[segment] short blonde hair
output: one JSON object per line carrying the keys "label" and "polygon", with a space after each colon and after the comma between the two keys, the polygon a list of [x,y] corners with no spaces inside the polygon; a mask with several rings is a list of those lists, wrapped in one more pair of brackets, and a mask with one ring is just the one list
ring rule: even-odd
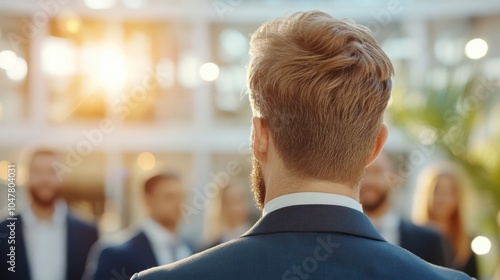
{"label": "short blonde hair", "polygon": [[374,146],[390,96],[393,67],[390,61],[368,29],[349,20],[338,20],[323,12],[313,11],[294,13],[265,23],[252,35],[250,45],[250,61],[248,69],[248,82],[249,96],[254,115],[263,118],[269,128],[278,152],[286,167],[296,175],[357,185],[362,176],[366,162]]}

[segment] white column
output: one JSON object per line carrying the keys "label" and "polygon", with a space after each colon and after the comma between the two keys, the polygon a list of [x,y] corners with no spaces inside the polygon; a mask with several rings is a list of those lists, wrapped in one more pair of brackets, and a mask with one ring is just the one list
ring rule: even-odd
{"label": "white column", "polygon": [[[193,107],[194,117],[193,125],[197,135],[198,140],[191,149],[193,156],[194,166],[192,174],[195,176],[193,183],[192,190],[197,189],[203,192],[203,187],[207,185],[210,179],[209,173],[211,169],[211,156],[209,144],[204,141],[205,136],[212,130],[213,124],[213,113],[211,84],[203,80],[200,85],[192,91],[193,99]],[[195,56],[203,63],[212,61],[211,54],[211,41],[209,23],[206,18],[199,18],[192,21],[191,44],[191,48]],[[199,238],[203,224],[204,213],[202,212],[197,215],[190,217],[190,222],[186,226],[186,233],[187,237],[192,239]],[[191,203],[191,198],[193,193],[191,190],[187,203]]]}
{"label": "white column", "polygon": [[[192,91],[193,97],[194,125],[199,129],[209,129],[212,124],[213,113],[212,102],[211,82],[202,81],[200,85]],[[195,56],[199,59],[201,63],[212,62],[211,51],[211,45],[212,39],[210,36],[210,32],[209,23],[203,18],[192,21],[191,43],[191,48]]]}
{"label": "white column", "polygon": [[49,93],[45,78],[42,73],[41,54],[43,39],[49,36],[49,29],[48,25],[43,25],[38,28],[36,33],[31,39],[29,45],[29,78],[28,83],[29,81],[29,115],[28,122],[31,127],[35,129],[41,129],[47,126],[49,118]]}

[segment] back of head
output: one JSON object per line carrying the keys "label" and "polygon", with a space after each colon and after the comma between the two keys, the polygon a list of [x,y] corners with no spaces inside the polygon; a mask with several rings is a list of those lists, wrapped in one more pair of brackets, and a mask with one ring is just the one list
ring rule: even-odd
{"label": "back of head", "polygon": [[319,11],[292,13],[291,14],[266,23],[259,28],[252,36],[250,50],[250,62],[248,70],[248,86],[253,112],[267,123],[276,148],[287,169],[299,176],[310,178],[340,182],[351,185],[358,184],[380,129],[384,112],[390,97],[391,83],[390,78],[393,73],[392,64],[379,45],[371,35],[368,29],[349,20],[339,20]]}

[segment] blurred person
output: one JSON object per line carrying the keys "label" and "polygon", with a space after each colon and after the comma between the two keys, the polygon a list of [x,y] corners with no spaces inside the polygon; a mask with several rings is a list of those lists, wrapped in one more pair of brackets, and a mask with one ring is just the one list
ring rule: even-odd
{"label": "blurred person", "polygon": [[249,219],[250,215],[249,210],[249,200],[244,190],[236,184],[229,184],[220,188],[215,198],[211,201],[208,209],[205,223],[204,240],[203,248],[207,249],[231,240],[244,234],[251,226]]}
{"label": "blurred person", "polygon": [[[83,221],[70,213],[66,204],[61,197],[62,184],[57,175],[54,165],[59,159],[59,155],[55,151],[42,149],[34,152],[29,163],[29,178],[27,187],[30,195],[30,206],[18,216],[15,222],[15,243],[0,242],[0,260],[2,267],[0,274],[0,279],[4,280],[11,279],[34,280],[68,280],[81,279],[84,271],[87,258],[91,246],[97,241],[98,233],[95,226]],[[9,259],[6,255],[11,246],[15,246],[15,272],[10,272],[5,267]],[[0,224],[0,234],[10,234],[7,227],[12,221],[6,220]]]}
{"label": "blurred person", "polygon": [[382,119],[390,96],[393,66],[368,29],[349,20],[337,20],[321,11],[292,13],[265,23],[252,36],[250,42],[250,61],[248,67],[248,81],[249,97],[253,112],[251,140],[253,161],[252,186],[257,204],[263,209],[261,219],[246,233],[240,237],[173,264],[147,270],[134,275],[133,280],[188,279],[218,280],[223,279],[239,280],[244,279],[407,279],[471,279],[462,273],[429,264],[407,251],[384,240],[370,222],[359,203],[359,186],[365,167],[375,160],[387,139],[388,130]]}
{"label": "blurred person", "polygon": [[180,179],[177,175],[165,173],[151,177],[144,183],[144,200],[150,216],[143,223],[140,231],[134,236],[122,244],[105,248],[100,253],[97,259],[97,264],[93,279],[98,280],[107,280],[115,278],[118,275],[128,275],[128,277],[139,271],[159,265],[171,263],[189,256],[192,254],[192,249],[181,237],[177,231],[181,217],[182,211],[181,207],[185,197],[185,193]]}
{"label": "blurred person", "polygon": [[446,260],[445,253],[447,248],[442,236],[436,231],[425,227],[420,227],[405,219],[398,213],[391,208],[391,197],[392,191],[395,187],[395,181],[390,179],[390,174],[393,173],[391,160],[385,152],[382,152],[376,160],[371,165],[367,167],[365,176],[361,184],[360,199],[364,212],[368,216],[375,227],[384,238],[388,242],[399,246],[409,251],[423,259],[431,263],[442,266],[446,266],[449,264]]}
{"label": "blurred person", "polygon": [[472,277],[478,277],[476,257],[471,248],[471,239],[466,232],[465,227],[462,220],[463,204],[464,179],[459,175],[459,171],[456,166],[444,164],[430,167],[422,173],[418,184],[414,202],[413,217],[416,223],[430,227],[439,231],[448,238],[452,246],[450,254],[452,261],[452,268],[465,272]]}

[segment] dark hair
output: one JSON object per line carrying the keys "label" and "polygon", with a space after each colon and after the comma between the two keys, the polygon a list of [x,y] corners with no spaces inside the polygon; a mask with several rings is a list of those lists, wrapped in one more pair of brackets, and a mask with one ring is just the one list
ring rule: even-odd
{"label": "dark hair", "polygon": [[163,181],[180,180],[180,178],[177,174],[168,172],[164,173],[162,173],[154,176],[148,179],[144,184],[144,192],[147,194],[151,193],[153,189],[159,182]]}

